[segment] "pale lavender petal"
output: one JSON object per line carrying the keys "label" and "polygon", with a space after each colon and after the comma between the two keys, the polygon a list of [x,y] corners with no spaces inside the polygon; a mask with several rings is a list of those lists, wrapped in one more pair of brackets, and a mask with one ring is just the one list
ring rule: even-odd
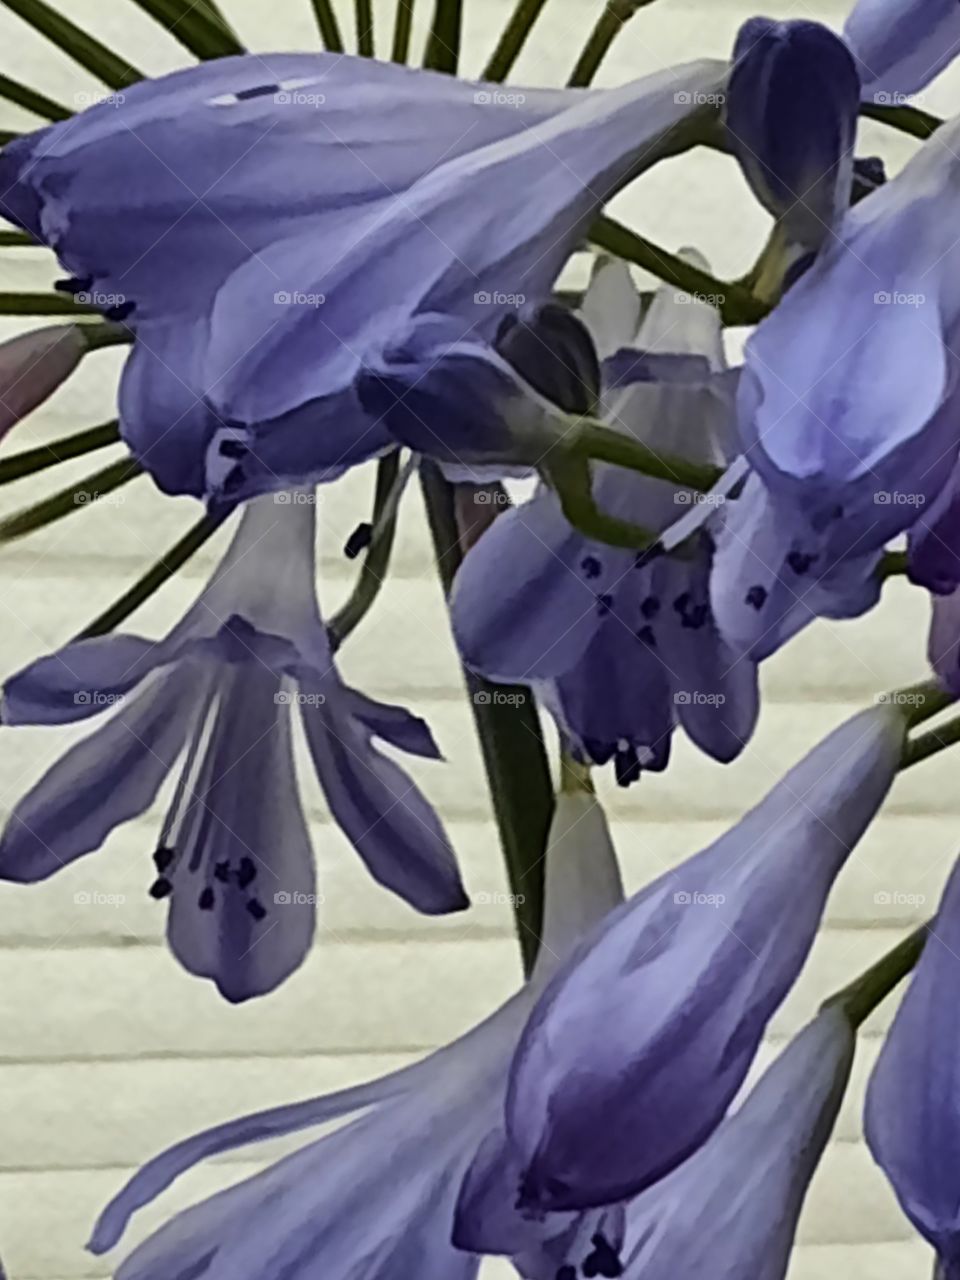
{"label": "pale lavender petal", "polygon": [[953,0],[857,0],[844,26],[844,35],[857,59],[865,98],[881,105],[898,105],[929,83],[960,51],[960,12]]}
{"label": "pale lavender petal", "polygon": [[878,809],[899,767],[906,726],[896,709],[880,705],[849,720],[795,766],[754,810],[711,846],[642,891],[599,926],[550,982],[525,1029],[513,1064],[507,1100],[507,1133],[524,1170],[520,1203],[533,1210],[564,1210],[614,1202],[652,1185],[696,1149],[719,1123],[742,1083],[769,1019],[793,984],[812,945],[833,880]]}
{"label": "pale lavender petal", "polygon": [[120,702],[131,689],[156,667],[165,654],[157,643],[136,636],[110,635],[70,644],[53,654],[40,658],[5,681],[3,687],[2,720],[7,725],[68,723],[95,715]]}
{"label": "pale lavender petal", "polygon": [[352,689],[344,688],[344,706],[376,736],[408,753],[431,759],[443,759],[442,754],[429,726],[425,720],[412,714],[404,707],[381,702]]}
{"label": "pale lavender petal", "polygon": [[928,658],[942,685],[956,696],[960,696],[960,587],[949,595],[933,597],[932,614],[928,643]]}
{"label": "pale lavender petal", "polygon": [[75,859],[97,849],[116,827],[147,810],[184,746],[202,677],[196,670],[186,667],[169,673],[120,708],[108,722],[65,753],[15,807],[0,840],[0,877],[22,883],[44,879]]}
{"label": "pale lavender petal", "polygon": [[932,503],[919,513],[917,521],[909,530],[908,539],[909,579],[937,594],[948,594],[960,585],[960,467],[956,469]]}

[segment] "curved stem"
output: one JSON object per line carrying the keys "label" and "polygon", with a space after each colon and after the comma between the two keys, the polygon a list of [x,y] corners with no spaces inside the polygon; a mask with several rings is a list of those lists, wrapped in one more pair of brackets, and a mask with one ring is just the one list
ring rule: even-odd
{"label": "curved stem", "polygon": [[0,520],[0,543],[15,540],[88,506],[142,473],[142,466],[133,458],[124,458],[94,473],[84,480],[18,512]]}
{"label": "curved stem", "polygon": [[216,515],[206,514],[135,583],[109,607],[74,637],[75,642],[107,634],[121,624],[143,603],[159,590],[209,539],[217,530],[230,512],[226,509]]}
{"label": "curved stem", "polygon": [[60,439],[50,444],[29,449],[0,460],[0,485],[4,485],[56,465],[118,442],[120,438],[118,423],[114,420]]}
{"label": "curved stem", "polygon": [[345,49],[338,21],[330,0],[311,0],[324,47],[327,51],[343,53]]}
{"label": "curved stem", "polygon": [[61,121],[70,118],[73,112],[59,103],[5,75],[0,75],[0,96],[44,119],[51,121]]}
{"label": "curved stem", "polygon": [[516,6],[482,74],[482,80],[498,83],[504,81],[512,69],[534,25],[545,7],[547,0],[517,0]]}
{"label": "curved stem", "polygon": [[577,61],[568,83],[568,87],[585,87],[591,84],[602,62],[613,43],[629,20],[642,8],[653,0],[608,0],[606,5]]}
{"label": "curved stem", "polygon": [[922,953],[930,927],[929,922],[917,929],[850,984],[824,1002],[824,1008],[837,1004],[841,1004],[853,1027],[858,1028],[882,1001],[915,967]]}
{"label": "curved stem", "polygon": [[572,442],[564,442],[564,450],[592,460],[608,462],[646,475],[701,492],[708,492],[723,476],[725,468],[693,462],[677,455],[659,453],[630,436],[588,419],[581,419],[574,425]]}
{"label": "curved stem", "polygon": [[94,308],[77,303],[68,295],[52,292],[21,293],[17,292],[0,292],[0,315],[46,316],[53,315],[99,315]]}
{"label": "curved stem", "polygon": [[162,26],[190,52],[202,61],[245,53],[244,48],[218,12],[206,8],[196,0],[133,0],[136,4]]}
{"label": "curved stem", "polygon": [[860,115],[881,122],[919,139],[924,140],[930,137],[944,122],[940,117],[911,106],[888,106],[877,104],[861,104]]}
{"label": "curved stem", "polygon": [[926,760],[944,750],[960,742],[960,717],[954,717],[941,726],[929,730],[908,741],[905,747],[900,768],[904,770]]}
{"label": "curved stem", "polygon": [[425,67],[456,76],[458,69],[462,30],[462,16],[463,0],[435,0],[435,9],[424,63]]}
{"label": "curved stem", "polygon": [[357,45],[358,52],[361,56],[374,57],[374,18],[372,0],[355,0],[355,14]]}
{"label": "curved stem", "polygon": [[397,5],[395,17],[391,60],[397,63],[406,63],[408,59],[411,39],[414,7],[414,0],[397,0]]}
{"label": "curved stem", "polygon": [[0,0],[9,9],[48,39],[76,62],[112,89],[121,90],[144,78],[143,73],[115,53],[90,34],[72,22],[43,0]]}

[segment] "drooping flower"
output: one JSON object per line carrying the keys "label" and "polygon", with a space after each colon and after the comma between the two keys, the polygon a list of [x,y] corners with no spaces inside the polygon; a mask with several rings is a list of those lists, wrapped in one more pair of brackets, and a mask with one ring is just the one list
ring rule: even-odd
{"label": "drooping flower", "polygon": [[88,350],[82,328],[74,324],[47,327],[17,336],[0,345],[0,439],[12,427],[48,399],[73,373]]}
{"label": "drooping flower", "polygon": [[755,1280],[781,1280],[786,1275],[798,1220],[807,1188],[831,1133],[849,1077],[855,1050],[855,1034],[843,1011],[834,1007],[825,1009],[792,1040],[751,1091],[741,1106],[725,1119],[710,1139],[674,1172],[631,1203],[627,1210],[622,1274],[626,1280],[667,1280],[708,1275]]}
{"label": "drooping flower", "polygon": [[896,105],[923,88],[960,53],[960,11],[953,0],[857,0],[844,26],[844,35],[856,59],[863,86],[864,98],[880,105]]}
{"label": "drooping flower", "polygon": [[[494,330],[504,309],[500,296],[543,295],[597,208],[656,154],[658,138],[698,109],[699,95],[717,87],[719,64],[694,64],[600,93],[524,91],[521,111],[498,91],[359,58],[319,56],[230,59],[129,90],[120,109],[95,107],[80,123],[52,127],[4,149],[0,169],[3,212],[54,246],[69,270],[122,300],[123,317],[138,339],[120,391],[125,437],[164,487],[176,491],[225,493],[231,497],[329,475],[387,447],[386,431],[359,404],[355,383],[366,356],[391,343],[416,314],[456,315],[462,332]],[[135,197],[101,219],[104,194],[128,183]],[[184,175],[184,153],[198,157]]]}
{"label": "drooping flower", "polygon": [[790,239],[807,251],[817,251],[850,204],[853,169],[853,151],[860,97],[860,84],[853,58],[843,41],[822,24],[806,20],[777,21],[756,17],[743,24],[737,37],[723,116],[734,153],[759,201],[780,221]]}
{"label": "drooping flower", "polygon": [[567,1210],[616,1202],[642,1191],[667,1174],[709,1138],[742,1084],[768,1021],[795,981],[812,945],[832,883],[879,807],[898,769],[906,725],[893,703],[858,714],[834,732],[785,775],[761,803],[712,845],[647,887],[601,924],[553,979],[527,1023],[513,1066],[507,1100],[507,1132],[522,1175],[520,1203],[532,1210]]}
{"label": "drooping flower", "polygon": [[[707,598],[712,544],[707,534],[695,528],[681,555],[652,557],[597,543],[571,528],[555,491],[543,483],[531,500],[499,517],[467,556],[455,583],[451,607],[458,644],[468,665],[497,680],[537,683],[538,692],[555,716],[573,752],[600,765],[614,759],[620,783],[634,782],[643,769],[662,769],[667,763],[672,732],[678,720],[701,748],[720,760],[732,760],[752,734],[758,707],[755,663],[739,660],[718,635]],[[585,321],[594,331],[604,363],[602,388],[599,367],[575,352],[591,337],[574,329],[562,351],[567,365],[558,367],[547,335],[525,348],[504,346],[504,353],[535,388],[569,413],[590,412],[596,400],[608,425],[659,451],[701,461],[727,461],[732,417],[730,378],[725,366],[719,317],[714,307],[664,285],[640,323],[640,299],[625,264],[600,264],[583,302]],[[601,464],[595,469],[594,492],[601,511],[659,533],[690,511],[697,495],[684,486]]]}
{"label": "drooping flower", "polygon": [[960,1085],[960,1000],[960,863],[952,871],[916,969],[883,1044],[868,1087],[865,1109],[865,1133],[870,1150],[889,1180],[906,1215],[940,1255],[940,1274],[947,1280],[960,1276],[960,1114],[957,1102]]}
{"label": "drooping flower", "polygon": [[853,207],[814,263],[748,340],[739,389],[738,417],[743,446],[754,470],[738,501],[724,505],[710,595],[720,630],[730,644],[762,659],[814,616],[847,617],[862,613],[877,601],[880,585],[875,570],[884,545],[915,522],[942,489],[956,461],[960,430],[956,396],[958,366],[951,353],[960,333],[960,252],[948,226],[959,169],[960,122],[951,123],[927,141],[900,174]]}
{"label": "drooping flower", "polygon": [[340,682],[315,597],[315,509],[311,494],[302,491],[257,499],[246,508],[229,550],[207,587],[180,623],[159,643],[126,634],[76,641],[5,682],[3,716],[6,724],[70,723],[114,707],[112,718],[68,751],[15,806],[0,840],[0,878],[18,882],[40,881],[72,861],[99,848],[112,829],[145,811],[182,757],[177,785],[156,846],[153,897],[169,900],[168,939],[173,952],[188,971],[211,979],[234,1002],[271,991],[301,963],[313,939],[316,899],[314,860],[292,760],[293,709],[298,708],[314,766],[331,812],[375,879],[425,913],[442,913],[467,906],[454,856],[438,818],[408,775],[373,746],[374,737],[415,755],[436,758],[440,754],[426,724],[401,708],[376,702]]}
{"label": "drooping flower", "polygon": [[[547,887],[543,942],[531,981],[500,1010],[456,1041],[414,1065],[359,1087],[227,1123],[177,1144],[145,1165],[107,1207],[96,1225],[90,1247],[98,1254],[115,1246],[132,1215],[203,1158],[253,1142],[312,1129],[334,1119],[357,1114],[345,1127],[316,1139],[259,1174],[176,1216],[142,1245],[120,1267],[117,1280],[152,1280],[158,1276],[241,1277],[282,1274],[289,1280],[323,1275],[368,1280],[474,1280],[481,1260],[453,1236],[461,1183],[470,1170],[482,1166],[502,1135],[503,1099],[510,1056],[537,990],[584,930],[622,898],[619,875],[603,814],[591,796],[560,794],[547,857]],[[515,1189],[503,1178],[504,1193],[497,1202],[507,1220],[500,1224],[525,1251],[518,1263],[528,1280],[556,1280],[568,1247],[609,1230],[612,1249],[618,1245],[623,1215],[605,1211],[574,1218],[564,1214],[545,1222],[523,1221],[508,1200]]]}

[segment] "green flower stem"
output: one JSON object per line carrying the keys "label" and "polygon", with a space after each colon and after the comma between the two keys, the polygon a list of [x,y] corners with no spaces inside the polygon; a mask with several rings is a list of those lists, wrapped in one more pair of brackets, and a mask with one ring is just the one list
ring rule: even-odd
{"label": "green flower stem", "polygon": [[0,247],[42,247],[25,232],[11,231],[0,231]]}
{"label": "green flower stem", "polygon": [[136,4],[162,26],[186,48],[200,60],[208,60],[226,56],[242,54],[245,50],[218,12],[205,8],[195,0],[133,0]]}
{"label": "green flower stem", "polygon": [[64,316],[97,315],[96,309],[76,303],[69,295],[54,292],[46,293],[32,293],[0,292],[0,315],[46,316],[57,315]]}
{"label": "green flower stem", "polygon": [[86,479],[0,521],[0,543],[15,540],[88,506],[131,480],[142,472],[141,465],[131,458],[124,458],[87,477]]}
{"label": "green flower stem", "polygon": [[608,0],[606,5],[591,34],[577,62],[568,82],[569,87],[586,87],[591,84],[603,60],[617,37],[631,18],[653,0]]}
{"label": "green flower stem", "polygon": [[575,420],[570,438],[563,443],[563,448],[581,457],[610,463],[701,492],[707,492],[722,478],[725,469],[715,465],[697,463],[676,455],[657,452],[632,437],[589,419]]}
{"label": "green flower stem", "polygon": [[951,706],[957,700],[953,694],[945,690],[937,678],[933,677],[910,686],[904,687],[882,696],[881,700],[892,703],[901,708],[909,729],[913,729]]}
{"label": "green flower stem", "polygon": [[133,340],[132,331],[120,324],[105,321],[101,322],[83,322],[77,325],[84,337],[88,352],[91,352],[114,346],[131,344]]}
{"label": "green flower stem", "polygon": [[0,148],[22,136],[21,134],[13,131],[0,130]]}
{"label": "green flower stem", "polygon": [[346,52],[338,21],[330,0],[312,0],[313,7],[324,47],[328,51],[341,53]]}
{"label": "green flower stem", "polygon": [[61,104],[5,75],[0,75],[0,97],[21,107],[46,120],[59,121],[69,118],[74,113]]}
{"label": "green flower stem", "polygon": [[906,552],[902,551],[885,552],[880,563],[878,573],[882,581],[890,577],[906,575],[908,571],[908,557]]}
{"label": "green flower stem", "polygon": [[75,61],[112,89],[121,90],[144,78],[143,73],[115,54],[106,46],[64,16],[44,0],[0,0],[4,5],[52,42]]}
{"label": "green flower stem", "polygon": [[645,527],[605,514],[597,505],[592,493],[592,479],[588,460],[567,455],[549,461],[541,469],[558,496],[564,516],[570,525],[591,540],[626,549],[639,550],[651,547],[656,541],[657,534]]}
{"label": "green flower stem", "polygon": [[860,115],[875,120],[897,129],[923,141],[931,136],[944,122],[940,117],[911,106],[887,106],[876,104],[861,104]]}
{"label": "green flower stem", "polygon": [[107,634],[126,621],[128,617],[168,581],[209,539],[219,528],[230,512],[226,509],[214,516],[206,514],[135,583],[105,611],[74,637],[75,641],[88,639]]}
{"label": "green flower stem", "polygon": [[547,0],[517,0],[516,6],[481,76],[483,80],[498,83],[503,82],[512,69],[533,27],[546,5]]}
{"label": "green flower stem", "polygon": [[928,935],[930,924],[924,924],[901,942],[850,984],[824,1002],[824,1008],[840,1004],[854,1028],[859,1028],[866,1019],[886,997],[915,967],[923,950]]}
{"label": "green flower stem", "polygon": [[902,770],[922,762],[960,742],[960,717],[954,717],[938,727],[930,729],[909,741],[906,745],[900,766]]}
{"label": "green flower stem", "polygon": [[406,64],[409,56],[414,8],[414,0],[397,0],[391,58],[396,63]]}
{"label": "green flower stem", "polygon": [[642,267],[658,278],[685,291],[711,300],[718,308],[725,323],[729,325],[748,325],[758,323],[771,309],[738,283],[721,281],[641,236],[613,219],[603,215],[594,222],[588,237],[595,245],[627,261]]}
{"label": "green flower stem", "polygon": [[7,484],[61,463],[118,442],[120,437],[118,423],[114,420],[59,439],[50,444],[29,449],[0,460],[0,485]]}
{"label": "green flower stem", "polygon": [[374,501],[371,539],[356,586],[348,600],[329,622],[328,627],[332,648],[335,653],[369,611],[379,594],[387,575],[395,538],[399,500],[399,491],[406,479],[400,475],[399,450],[379,460],[378,465]]}
{"label": "green flower stem", "polygon": [[372,5],[372,0],[355,0],[355,12],[357,47],[359,55],[370,57],[374,57],[374,17]]}
{"label": "green flower stem", "polygon": [[[542,933],[545,856],[554,806],[553,787],[537,709],[530,691],[527,687],[494,685],[465,670],[466,683],[483,756],[510,886],[515,899],[515,920],[525,970],[529,975]],[[434,463],[421,462],[420,474],[437,561],[445,592],[448,596],[455,573],[462,559],[452,488]]]}
{"label": "green flower stem", "polygon": [[435,0],[435,10],[424,63],[425,67],[456,76],[458,69],[462,30],[463,0]]}

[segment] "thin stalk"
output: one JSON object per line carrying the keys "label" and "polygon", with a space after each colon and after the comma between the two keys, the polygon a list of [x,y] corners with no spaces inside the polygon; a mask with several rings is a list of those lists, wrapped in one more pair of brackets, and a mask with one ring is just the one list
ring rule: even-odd
{"label": "thin stalk", "polygon": [[50,315],[94,315],[98,314],[94,308],[76,303],[71,297],[60,293],[34,293],[0,292],[0,314],[7,315],[43,316]]}
{"label": "thin stalk", "polygon": [[950,707],[957,700],[953,694],[945,690],[937,678],[933,677],[910,686],[904,687],[882,696],[881,700],[900,707],[909,729],[916,727]]}
{"label": "thin stalk", "polygon": [[578,453],[593,460],[607,462],[701,492],[708,492],[723,476],[724,468],[708,464],[696,463],[677,455],[659,453],[633,438],[601,424],[583,418],[576,424],[574,449]]}
{"label": "thin stalk", "polygon": [[142,472],[140,464],[131,458],[124,458],[90,475],[86,479],[0,521],[0,542],[8,542],[24,536],[88,506],[131,480]]}
{"label": "thin stalk", "polygon": [[226,508],[214,515],[206,514],[135,583],[110,606],[78,634],[74,640],[84,640],[107,634],[126,621],[134,611],[161,588],[209,539],[218,529],[230,511]]}
{"label": "thin stalk", "polygon": [[498,83],[504,81],[512,69],[534,25],[545,7],[547,0],[517,0],[516,6],[482,74],[482,79]]}
{"label": "thin stalk", "polygon": [[404,64],[408,61],[411,40],[414,6],[415,0],[397,0],[391,58],[394,62]]}
{"label": "thin stalk", "polygon": [[68,118],[74,113],[61,104],[5,75],[0,75],[0,96],[44,119],[51,121],[60,121]]}
{"label": "thin stalk", "polygon": [[189,51],[202,61],[227,56],[242,54],[245,49],[221,17],[212,13],[195,0],[133,0],[136,4],[162,26]]}
{"label": "thin stalk", "polygon": [[597,22],[577,62],[568,82],[568,87],[585,87],[591,84],[603,60],[614,42],[629,20],[652,0],[608,0],[604,10]]}
{"label": "thin stalk", "polygon": [[710,299],[718,308],[725,323],[729,325],[746,325],[758,323],[771,309],[741,285],[720,280],[671,253],[607,216],[600,216],[591,227],[588,237],[594,244],[619,257],[642,267],[660,279],[696,296]]}
{"label": "thin stalk", "polygon": [[328,628],[332,647],[335,653],[367,614],[377,598],[386,578],[395,539],[398,509],[396,487],[402,483],[399,465],[399,451],[381,459],[378,464],[372,521],[373,533],[356,586],[348,600],[329,622]]}
{"label": "thin stalk", "polygon": [[374,18],[372,0],[355,0],[355,11],[357,46],[358,52],[361,56],[374,57]]}
{"label": "thin stalk", "polygon": [[880,122],[919,139],[924,140],[931,136],[944,122],[942,118],[917,108],[909,106],[891,106],[861,103],[860,115]]}
{"label": "thin stalk", "polygon": [[427,68],[453,75],[457,75],[462,31],[462,16],[463,0],[435,0],[434,16],[428,41],[424,64]]}
{"label": "thin stalk", "polygon": [[907,742],[899,767],[903,770],[922,762],[960,742],[960,716],[950,719],[941,726],[928,730]]}
{"label": "thin stalk", "polygon": [[330,0],[311,0],[325,50],[332,52],[343,53],[345,49],[338,21]]}
{"label": "thin stalk", "polygon": [[0,231],[0,247],[46,247],[41,245],[25,232],[11,231]]}
{"label": "thin stalk", "polygon": [[50,444],[29,449],[0,460],[0,485],[8,484],[56,465],[118,442],[120,438],[118,423],[114,420],[59,439]]}
{"label": "thin stalk", "polygon": [[20,17],[93,75],[114,90],[121,90],[144,78],[143,73],[118,56],[100,41],[72,22],[43,0],[0,0],[9,9]]}
{"label": "thin stalk", "polygon": [[[522,686],[496,686],[465,670],[467,689],[481,747],[511,891],[515,900],[514,910],[519,943],[527,975],[533,966],[542,931],[545,854],[554,807],[552,782],[537,709],[529,689]],[[447,596],[462,558],[452,488],[434,463],[423,461],[419,470],[439,572]]]}
{"label": "thin stalk", "polygon": [[22,136],[22,134],[12,131],[4,130],[0,130],[0,148],[14,141],[18,138]]}
{"label": "thin stalk", "polygon": [[842,1006],[852,1025],[857,1029],[875,1009],[915,967],[921,955],[928,936],[930,926],[928,922],[921,926],[891,950],[850,984],[824,1002],[824,1008],[838,1004]]}
{"label": "thin stalk", "polygon": [[85,322],[77,326],[82,332],[88,352],[91,352],[114,346],[131,344],[133,340],[133,332],[123,325],[105,321],[102,322]]}
{"label": "thin stalk", "polygon": [[884,553],[878,569],[878,575],[882,581],[890,577],[906,575],[908,571],[908,554],[904,551],[889,551]]}

